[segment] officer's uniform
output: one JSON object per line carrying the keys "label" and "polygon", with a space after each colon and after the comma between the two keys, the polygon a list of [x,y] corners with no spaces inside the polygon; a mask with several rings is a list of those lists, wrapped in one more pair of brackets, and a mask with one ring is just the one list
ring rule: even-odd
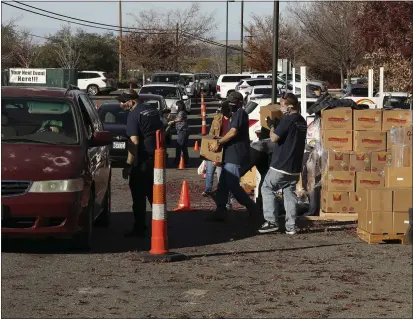
{"label": "officer's uniform", "polygon": [[129,184],[133,201],[133,211],[135,220],[133,232],[140,232],[145,229],[146,211],[146,198],[152,206],[153,192],[154,166],[154,154],[156,147],[156,130],[163,130],[163,124],[159,116],[159,112],[155,107],[145,104],[138,104],[128,115],[126,132],[129,137],[134,136],[138,137],[137,157],[136,155],[132,166],[129,180]]}

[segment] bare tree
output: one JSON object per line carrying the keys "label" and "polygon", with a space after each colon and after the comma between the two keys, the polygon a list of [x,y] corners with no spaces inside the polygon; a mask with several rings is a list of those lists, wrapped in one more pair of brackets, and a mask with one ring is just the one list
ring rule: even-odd
{"label": "bare tree", "polygon": [[304,3],[296,3],[290,7],[293,14],[303,33],[322,49],[326,60],[334,59],[337,66],[341,71],[346,70],[348,80],[350,77],[352,68],[357,64],[363,53],[363,49],[357,44],[357,21],[359,12],[358,8],[359,4],[356,2],[323,2]]}
{"label": "bare tree", "polygon": [[[187,9],[180,9],[163,12],[155,10],[144,11],[134,16],[136,23],[136,28],[147,34],[137,33],[128,34],[125,38],[125,42],[129,43],[129,48],[125,50],[125,58],[135,61],[135,64],[142,65],[148,64],[147,68],[154,68],[160,66],[172,68],[178,71],[182,68],[181,62],[183,58],[188,59],[182,64],[186,65],[190,64],[192,58],[192,63],[196,63],[195,57],[198,51],[197,42],[202,38],[210,39],[209,33],[217,27],[214,21],[214,13],[202,13],[201,8],[199,3],[194,3]],[[136,52],[130,48],[133,47],[137,48],[139,43],[146,44],[149,49]],[[132,45],[134,41],[137,45]]]}
{"label": "bare tree", "polygon": [[74,69],[78,66],[80,55],[80,50],[76,42],[75,36],[72,34],[71,27],[67,25],[62,28],[58,33],[59,39],[55,44],[55,49],[58,56],[59,63],[62,68]]}
{"label": "bare tree", "polygon": [[16,19],[8,21],[2,22],[1,27],[1,62],[4,68],[13,66],[14,62],[14,50],[18,41],[18,32],[16,24]]}
{"label": "bare tree", "polygon": [[22,30],[18,32],[17,38],[17,42],[14,49],[16,62],[17,62],[19,66],[26,68],[32,67],[32,65],[38,54],[38,49],[37,45],[33,42],[33,37],[28,30]]}

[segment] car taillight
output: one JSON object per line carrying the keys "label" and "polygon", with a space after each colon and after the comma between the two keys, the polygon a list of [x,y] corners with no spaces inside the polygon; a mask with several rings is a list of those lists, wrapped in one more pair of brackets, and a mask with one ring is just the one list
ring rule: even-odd
{"label": "car taillight", "polygon": [[218,84],[216,87],[216,91],[219,92],[220,92],[220,86]]}
{"label": "car taillight", "polygon": [[249,120],[249,127],[250,127],[257,123],[259,121],[257,120]]}

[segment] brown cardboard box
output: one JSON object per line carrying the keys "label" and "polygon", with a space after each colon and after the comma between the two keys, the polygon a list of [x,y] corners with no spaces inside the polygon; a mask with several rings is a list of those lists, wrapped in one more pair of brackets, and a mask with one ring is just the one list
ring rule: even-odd
{"label": "brown cardboard box", "polygon": [[327,170],[330,171],[349,171],[350,154],[347,152],[340,151],[328,150],[327,161]]}
{"label": "brown cardboard box", "polygon": [[393,127],[409,127],[412,125],[411,118],[411,111],[409,110],[384,110],[383,113],[382,127],[382,131],[389,131]]}
{"label": "brown cardboard box", "polygon": [[271,104],[273,105],[262,106],[260,109],[260,125],[268,129],[269,129],[268,124],[267,126],[266,118],[269,117],[273,120],[274,119],[280,119],[284,116],[280,109],[280,105],[276,104]]}
{"label": "brown cardboard box", "polygon": [[389,189],[385,189],[384,188],[380,189],[369,189],[367,193],[368,193],[367,198],[367,205],[366,209],[369,211],[384,211],[388,212],[393,210],[393,191]]}
{"label": "brown cardboard box", "polygon": [[367,231],[372,234],[381,234],[392,233],[393,231],[393,213],[391,212],[374,212],[368,211],[367,214]]}
{"label": "brown cardboard box", "polygon": [[342,151],[351,151],[353,146],[353,132],[349,130],[322,130],[321,133],[323,145],[324,148],[333,150]]}
{"label": "brown cardboard box", "polygon": [[408,212],[409,208],[413,207],[413,190],[411,189],[394,189],[393,192],[393,207],[392,211],[395,212]]}
{"label": "brown cardboard box", "polygon": [[371,170],[371,154],[368,152],[351,152],[350,155],[350,168],[349,166],[350,171],[357,172],[365,171],[368,172]]}
{"label": "brown cardboard box", "polygon": [[358,212],[358,228],[366,231],[367,229],[367,211],[362,211]]}
{"label": "brown cardboard box", "polygon": [[356,190],[367,189],[384,188],[385,184],[385,178],[381,176],[377,173],[371,172],[357,172],[356,175]]}
{"label": "brown cardboard box", "polygon": [[386,149],[387,151],[391,151],[392,142],[391,141],[391,136],[389,132],[386,132]]}
{"label": "brown cardboard box", "polygon": [[345,130],[353,130],[352,116],[353,117],[351,108],[335,108],[333,109],[323,110],[321,113],[321,126],[322,130],[334,130],[338,129]]}
{"label": "brown cardboard box", "polygon": [[357,213],[364,212],[367,210],[367,194],[368,194],[367,190],[362,190],[361,190],[354,192],[349,192],[349,212],[353,212]]}
{"label": "brown cardboard box", "polygon": [[385,182],[386,188],[412,188],[413,186],[413,172],[413,168],[411,167],[386,167],[385,170]]}
{"label": "brown cardboard box", "polygon": [[393,233],[398,234],[404,234],[406,233],[409,226],[409,217],[408,212],[393,212]]}
{"label": "brown cardboard box", "polygon": [[323,200],[323,210],[324,212],[335,213],[348,213],[349,196],[347,192],[335,192],[323,191],[322,202]]}
{"label": "brown cardboard box", "polygon": [[353,135],[354,139],[353,145],[354,151],[358,152],[377,151],[386,151],[386,132],[376,131],[354,131]]}
{"label": "brown cardboard box", "polygon": [[210,145],[215,145],[216,142],[217,144],[217,139],[216,139],[212,136],[206,135],[208,136],[203,136],[201,142],[200,156],[205,159],[211,161],[219,163],[221,163],[223,158],[223,152],[222,147],[220,151],[216,153],[209,150]]}
{"label": "brown cardboard box", "polygon": [[411,146],[413,145],[413,126],[408,126],[406,127],[395,127],[390,130],[390,132],[387,132],[388,136],[388,140],[390,140],[390,144],[399,144]]}
{"label": "brown cardboard box", "polygon": [[355,190],[355,174],[354,172],[342,171],[329,171],[331,172],[327,172],[326,182],[322,185],[327,187],[323,188],[327,191],[336,192],[351,192]]}
{"label": "brown cardboard box", "polygon": [[371,152],[371,171],[383,174],[384,172],[385,167],[387,167],[391,166],[392,160],[392,153],[390,152]]}
{"label": "brown cardboard box", "polygon": [[353,130],[358,130],[363,131],[361,130],[376,131],[381,131],[382,123],[382,111],[375,109],[369,109],[365,110],[353,110]]}
{"label": "brown cardboard box", "polygon": [[392,156],[391,165],[393,167],[411,167],[413,163],[413,155],[412,146],[408,145],[394,144],[391,147],[391,152]]}
{"label": "brown cardboard box", "polygon": [[251,170],[246,172],[246,174],[241,177],[241,179],[240,184],[243,185],[254,187],[256,186],[256,167],[254,166]]}

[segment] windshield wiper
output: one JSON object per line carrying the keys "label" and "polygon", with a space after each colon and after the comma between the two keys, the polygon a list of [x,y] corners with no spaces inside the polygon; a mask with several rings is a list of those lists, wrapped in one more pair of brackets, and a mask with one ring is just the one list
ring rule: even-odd
{"label": "windshield wiper", "polygon": [[2,138],[2,142],[17,142],[15,143],[22,142],[30,142],[44,144],[53,145],[57,145],[62,144],[64,143],[55,142],[51,142],[40,140],[31,139],[27,138]]}

